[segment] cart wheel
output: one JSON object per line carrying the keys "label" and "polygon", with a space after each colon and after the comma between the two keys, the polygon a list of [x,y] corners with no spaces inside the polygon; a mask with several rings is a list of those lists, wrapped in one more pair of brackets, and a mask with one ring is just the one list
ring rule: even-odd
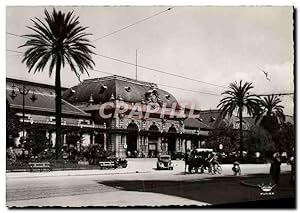
{"label": "cart wheel", "polygon": [[194,167],[190,169],[190,173],[193,174],[195,173],[195,168]]}
{"label": "cart wheel", "polygon": [[221,166],[217,166],[216,171],[219,175],[220,174],[222,173],[222,169]]}

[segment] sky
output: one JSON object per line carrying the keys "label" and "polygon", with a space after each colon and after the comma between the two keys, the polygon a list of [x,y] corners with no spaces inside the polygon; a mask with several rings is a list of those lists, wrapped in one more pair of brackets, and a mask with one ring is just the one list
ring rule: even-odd
{"label": "sky", "polygon": [[[293,7],[234,7],[176,6],[167,11],[168,7],[149,6],[129,7],[103,7],[79,6],[77,7],[55,7],[66,12],[74,10],[74,14],[79,16],[80,25],[89,27],[86,31],[93,34],[90,39],[96,48],[95,53],[133,63],[136,61],[136,49],[138,54],[137,61],[139,65],[209,83],[207,84],[156,72],[138,67],[138,80],[157,83],[159,87],[173,94],[179,102],[194,102],[198,108],[204,110],[216,108],[221,98],[221,94],[231,82],[242,80],[252,82],[254,87],[253,94],[262,94],[294,92],[293,62]],[[37,17],[43,19],[45,7],[6,7],[6,33],[11,33],[19,35],[30,33],[26,26],[32,26],[30,19]],[[21,63],[22,54],[6,51],[6,77],[15,78],[54,85],[54,74],[50,78],[47,68],[41,73],[28,73],[26,66]],[[94,69],[131,78],[135,78],[136,67],[95,55],[93,59],[96,65]],[[17,48],[25,42],[24,38],[6,34],[6,49],[23,52],[25,48]],[[62,86],[71,87],[77,85],[79,82],[75,75],[66,66],[62,72]],[[293,96],[281,96],[285,113],[293,116]],[[94,41],[99,38],[160,12],[160,14],[104,38]],[[104,77],[108,74],[89,70],[89,75],[82,75],[81,79]],[[261,70],[268,72],[269,82]],[[52,10],[53,6],[45,8]],[[200,91],[198,93],[186,90]],[[172,87],[182,88],[181,90]]]}

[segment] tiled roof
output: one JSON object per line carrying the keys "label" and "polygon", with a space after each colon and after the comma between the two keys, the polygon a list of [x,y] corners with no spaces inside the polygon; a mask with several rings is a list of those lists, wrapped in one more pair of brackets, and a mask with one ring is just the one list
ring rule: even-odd
{"label": "tiled roof", "polygon": [[[30,90],[29,94],[25,96],[25,110],[37,111],[42,112],[46,112],[55,114],[55,92],[53,88],[46,86],[41,85],[43,84],[31,85],[23,84],[17,83],[14,81],[9,80],[6,84],[6,99],[8,100],[11,107],[17,109],[22,109],[23,105],[22,103],[23,99],[17,88],[14,89],[17,95],[13,100],[10,96],[13,90],[12,85],[19,86],[17,87],[21,87],[24,85],[31,89]],[[76,107],[64,100],[62,100],[62,115],[68,115],[85,117],[89,117],[91,115]],[[34,103],[30,98],[32,97],[32,93],[34,93],[37,99]]]}
{"label": "tiled roof", "polygon": [[[157,85],[148,82],[140,81],[115,75],[101,78],[85,80],[84,82],[69,89],[63,93],[63,98],[67,101],[73,104],[78,105],[87,104],[92,94],[93,102],[95,104],[104,103],[109,101],[112,95],[113,95],[115,99],[121,99],[125,102],[134,103],[140,103],[143,99],[145,102],[145,94],[150,90],[152,85],[157,86]],[[177,104],[177,101],[173,95],[161,89],[157,88],[156,89],[162,102],[167,104],[167,107],[171,107],[173,103]],[[72,94],[71,90],[76,91]],[[127,91],[126,88],[131,88]]]}
{"label": "tiled roof", "polygon": [[222,113],[218,111],[220,110],[204,110],[200,111],[200,119],[202,119],[202,122],[211,127],[212,128],[216,128],[220,127],[225,124],[224,123],[223,120],[224,120],[221,114]]}
{"label": "tiled roof", "polygon": [[212,128],[199,120],[200,119],[194,118],[188,118],[184,120],[184,125],[186,129],[212,129]]}

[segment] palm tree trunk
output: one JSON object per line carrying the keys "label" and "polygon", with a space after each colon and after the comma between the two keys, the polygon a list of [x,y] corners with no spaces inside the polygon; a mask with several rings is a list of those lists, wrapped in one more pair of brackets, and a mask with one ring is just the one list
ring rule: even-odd
{"label": "palm tree trunk", "polygon": [[242,112],[244,110],[240,109],[239,113],[240,127],[239,125],[240,137],[240,160],[242,163],[244,159],[243,158],[243,148],[244,150],[243,141],[243,132],[242,125],[243,121]]}
{"label": "palm tree trunk", "polygon": [[55,102],[56,114],[55,119],[56,117],[56,145],[55,143],[56,151],[56,159],[60,159],[61,157],[61,151],[62,147],[61,138],[61,110],[62,112],[61,107],[61,80],[60,76],[61,64],[60,56],[58,56],[56,65],[55,82],[55,89],[56,97]]}

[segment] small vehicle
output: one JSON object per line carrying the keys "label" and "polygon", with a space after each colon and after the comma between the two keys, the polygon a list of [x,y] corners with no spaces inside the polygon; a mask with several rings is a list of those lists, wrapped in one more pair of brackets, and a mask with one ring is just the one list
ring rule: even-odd
{"label": "small vehicle", "polygon": [[157,170],[164,169],[174,170],[173,169],[173,163],[171,161],[171,156],[169,155],[161,155],[158,157],[157,164]]}
{"label": "small vehicle", "polygon": [[126,168],[128,163],[126,159],[122,159],[117,157],[111,156],[110,156],[105,159],[106,160],[99,161],[99,164],[101,168]]}

